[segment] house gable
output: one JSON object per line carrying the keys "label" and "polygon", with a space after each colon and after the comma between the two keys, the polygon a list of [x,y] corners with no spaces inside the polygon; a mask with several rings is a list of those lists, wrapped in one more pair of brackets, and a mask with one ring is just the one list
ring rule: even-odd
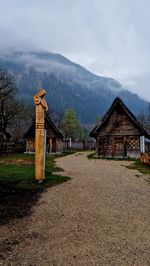
{"label": "house gable", "polygon": [[123,133],[129,135],[130,133],[135,134],[144,135],[148,136],[149,135],[142,125],[138,122],[136,118],[133,114],[122,101],[121,99],[117,97],[114,101],[111,106],[102,119],[101,124],[98,125],[91,131],[90,136],[95,138],[100,134],[112,134],[113,131],[115,135],[116,133],[121,134],[121,132],[125,132]]}
{"label": "house gable", "polygon": [[96,126],[91,132],[89,136],[96,138],[96,154],[99,156],[108,156],[131,157],[139,157],[141,152],[140,147],[140,136],[145,136],[149,139],[149,135],[142,125],[138,122],[136,118],[130,110],[125,105],[120,98],[116,98],[111,106],[102,119],[101,124]]}
{"label": "house gable", "polygon": [[128,114],[120,104],[118,103],[114,109],[112,110],[111,114],[110,114],[102,125],[97,132],[97,135],[105,135],[109,134],[114,135],[140,135],[142,134],[142,130],[140,128]]}

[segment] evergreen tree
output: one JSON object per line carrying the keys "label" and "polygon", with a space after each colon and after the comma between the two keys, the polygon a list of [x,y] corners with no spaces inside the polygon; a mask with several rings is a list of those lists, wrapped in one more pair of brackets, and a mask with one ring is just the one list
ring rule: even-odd
{"label": "evergreen tree", "polygon": [[75,138],[80,138],[81,128],[79,123],[77,119],[76,113],[74,109],[69,109],[67,110],[66,110],[64,114],[63,121],[62,125],[64,133],[66,138],[70,137]]}

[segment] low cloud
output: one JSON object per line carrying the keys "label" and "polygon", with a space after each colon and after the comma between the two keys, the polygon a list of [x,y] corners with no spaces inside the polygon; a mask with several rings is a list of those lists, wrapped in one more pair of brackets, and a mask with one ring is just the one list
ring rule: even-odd
{"label": "low cloud", "polygon": [[72,60],[84,66],[96,74],[109,76],[116,79],[121,82],[130,89],[146,99],[150,99],[149,87],[150,81],[150,32],[149,34],[150,19],[149,12],[150,8],[150,4],[149,0],[125,0],[104,0],[100,1],[94,0],[93,1],[87,0],[64,0],[60,1],[56,0],[29,0],[14,0],[12,1],[6,0],[1,3],[0,30],[1,41],[0,44],[0,54],[16,50],[36,50],[40,49],[62,54],[68,57]]}

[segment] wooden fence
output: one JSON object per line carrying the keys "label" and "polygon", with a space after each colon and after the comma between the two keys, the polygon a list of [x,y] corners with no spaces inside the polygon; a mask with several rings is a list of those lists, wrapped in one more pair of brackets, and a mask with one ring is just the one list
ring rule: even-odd
{"label": "wooden fence", "polygon": [[95,141],[93,140],[84,140],[80,141],[78,140],[74,140],[66,139],[68,140],[64,140],[63,144],[63,148],[66,149],[70,149],[85,150],[91,150],[95,149]]}

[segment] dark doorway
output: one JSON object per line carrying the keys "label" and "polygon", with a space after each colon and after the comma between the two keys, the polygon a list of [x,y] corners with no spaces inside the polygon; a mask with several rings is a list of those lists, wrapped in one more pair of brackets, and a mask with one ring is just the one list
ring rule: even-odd
{"label": "dark doorway", "polygon": [[52,152],[56,152],[57,150],[56,138],[52,138]]}

